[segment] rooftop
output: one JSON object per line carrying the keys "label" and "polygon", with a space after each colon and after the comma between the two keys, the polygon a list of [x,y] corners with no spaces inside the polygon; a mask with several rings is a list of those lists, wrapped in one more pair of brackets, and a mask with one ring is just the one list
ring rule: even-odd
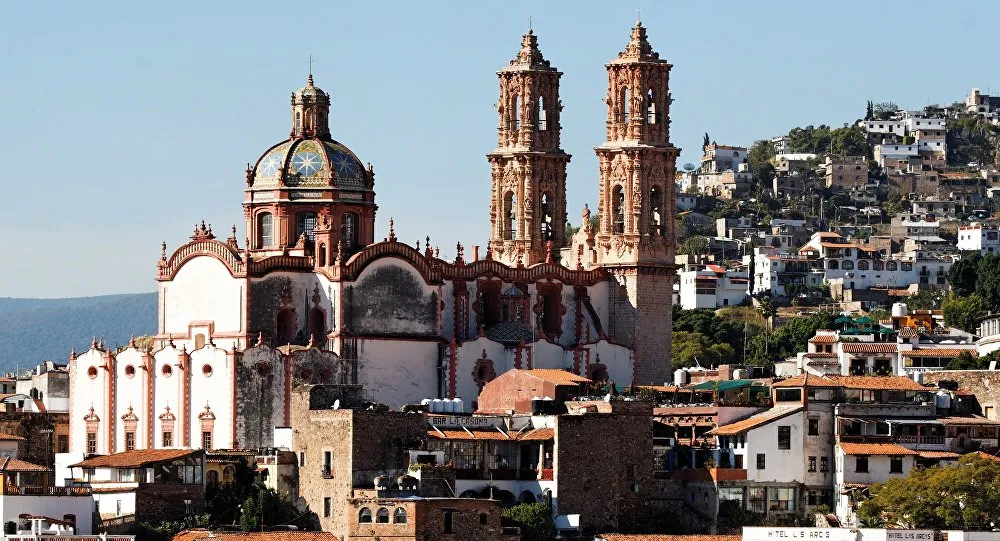
{"label": "rooftop", "polygon": [[793,406],[776,406],[770,409],[741,420],[714,429],[708,432],[709,435],[736,435],[785,417],[801,411],[805,408],[801,405]]}
{"label": "rooftop", "polygon": [[845,455],[890,455],[894,456],[903,455],[917,455],[917,452],[897,444],[893,443],[860,443],[840,442],[840,446]]}
{"label": "rooftop", "polygon": [[332,533],[328,532],[292,531],[252,532],[228,531],[213,531],[205,529],[181,531],[174,536],[172,541],[199,541],[203,540],[222,541],[338,541],[339,538]]}
{"label": "rooftop", "polygon": [[552,383],[556,385],[576,385],[580,383],[591,383],[589,379],[572,373],[568,371],[559,369],[532,369],[521,371],[526,374],[534,377],[538,379]]}
{"label": "rooftop", "polygon": [[195,450],[189,449],[146,449],[128,451],[107,455],[94,456],[71,466],[72,467],[97,468],[136,468],[179,459],[203,452],[199,449]]}

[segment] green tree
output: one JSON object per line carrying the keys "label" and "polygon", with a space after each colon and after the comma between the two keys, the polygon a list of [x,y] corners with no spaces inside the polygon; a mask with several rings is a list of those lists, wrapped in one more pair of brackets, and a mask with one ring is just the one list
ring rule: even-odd
{"label": "green tree", "polygon": [[753,143],[747,153],[747,163],[750,170],[754,177],[754,181],[757,186],[767,187],[771,185],[775,174],[775,168],[772,162],[775,156],[774,146],[768,141],[760,140]]}
{"label": "green tree", "polygon": [[895,103],[890,101],[891,102],[882,102],[874,104],[873,109],[873,115],[875,120],[888,120],[899,111],[899,107]]}
{"label": "green tree", "polygon": [[695,235],[689,237],[681,246],[681,252],[686,254],[701,255],[705,255],[709,253],[709,246],[710,246],[708,238],[699,235]]}
{"label": "green tree", "polygon": [[947,370],[984,370],[989,369],[991,362],[997,361],[1000,356],[997,351],[990,352],[989,354],[981,356],[974,356],[969,350],[961,353],[958,357],[952,359],[946,367]]}
{"label": "green tree", "polygon": [[514,523],[521,528],[521,540],[526,541],[549,541],[555,538],[557,532],[551,516],[551,510],[543,503],[522,503],[503,510],[502,517]]}
{"label": "green tree", "polygon": [[982,257],[977,251],[963,256],[960,260],[954,263],[949,269],[947,279],[952,290],[956,295],[965,296],[973,294],[976,290],[977,275],[979,270],[979,262]]}
{"label": "green tree", "polygon": [[870,498],[862,502],[858,508],[858,518],[870,524],[877,523],[889,528],[958,530],[992,530],[1000,507],[1000,462],[970,454],[961,458],[956,466],[913,468],[906,477],[891,479],[884,483],[873,485],[869,490]]}
{"label": "green tree", "polygon": [[906,303],[910,309],[924,310],[939,309],[943,296],[942,292],[935,290],[920,289],[917,293],[909,295],[906,299]]}
{"label": "green tree", "polygon": [[944,313],[944,322],[967,332],[976,332],[979,322],[986,314],[989,308],[983,298],[975,294],[963,297],[950,292],[941,303],[941,309]]}
{"label": "green tree", "polygon": [[705,132],[704,135],[703,140],[703,144],[702,149],[704,153],[706,149],[710,144],[710,138],[707,132]]}
{"label": "green tree", "polygon": [[866,109],[865,120],[874,120],[874,110],[873,101],[867,101]]}
{"label": "green tree", "polygon": [[735,358],[735,350],[729,343],[713,343],[705,334],[680,331],[672,333],[672,360],[673,366],[680,368],[698,365],[707,368],[730,362]]}
{"label": "green tree", "polygon": [[848,156],[865,156],[868,154],[867,133],[861,126],[851,126],[832,130],[831,135],[831,152],[834,154]]}

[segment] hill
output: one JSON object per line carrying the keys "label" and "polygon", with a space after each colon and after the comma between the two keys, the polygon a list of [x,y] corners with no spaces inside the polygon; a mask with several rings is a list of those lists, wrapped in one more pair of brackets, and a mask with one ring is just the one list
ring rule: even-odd
{"label": "hill", "polygon": [[0,298],[0,371],[12,370],[16,367],[33,366],[44,360],[65,362],[72,348],[82,351],[88,348],[93,337],[102,337],[108,345],[126,344],[131,336],[156,333],[157,293],[142,293],[78,298],[48,299]]}

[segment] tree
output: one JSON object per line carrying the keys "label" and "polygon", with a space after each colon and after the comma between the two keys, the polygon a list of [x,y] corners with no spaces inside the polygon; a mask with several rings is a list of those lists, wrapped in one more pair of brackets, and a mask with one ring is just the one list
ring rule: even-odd
{"label": "tree", "polygon": [[874,118],[874,111],[873,102],[869,100],[867,102],[865,120],[873,120]]}
{"label": "tree", "polygon": [[705,132],[703,140],[703,144],[702,149],[704,153],[705,151],[710,144],[710,140],[709,136],[707,132]]}
{"label": "tree", "polygon": [[549,541],[555,538],[557,532],[553,523],[550,509],[543,503],[522,503],[502,510],[502,517],[518,525],[521,529],[523,541]]}
{"label": "tree", "polygon": [[997,361],[999,356],[997,350],[982,356],[974,356],[970,351],[964,351],[957,357],[951,360],[946,367],[947,370],[985,370],[989,369],[992,362]]}
{"label": "tree", "polygon": [[747,153],[747,163],[750,170],[754,177],[754,182],[759,186],[770,186],[775,174],[775,168],[771,161],[775,156],[774,146],[768,141],[760,140],[753,143]]}
{"label": "tree", "polygon": [[961,458],[956,466],[913,468],[906,477],[891,479],[887,482],[874,485],[869,489],[870,497],[858,506],[858,517],[868,524],[877,524],[889,528],[954,530],[992,530],[996,519],[996,511],[1000,506],[1000,462],[972,454]]}
{"label": "tree", "polygon": [[956,295],[965,296],[973,294],[976,290],[976,286],[979,263],[982,256],[977,252],[965,255],[951,266],[948,272],[947,280],[952,290]]}
{"label": "tree", "polygon": [[730,362],[735,358],[735,350],[729,343],[712,343],[706,335],[700,333],[679,331],[672,333],[672,363],[674,367],[680,368],[693,366],[697,364],[703,367],[713,367]]}
{"label": "tree", "polygon": [[921,289],[917,293],[909,295],[906,300],[909,309],[925,310],[938,309],[943,298],[943,295],[940,291]]}
{"label": "tree", "polygon": [[899,107],[895,103],[891,102],[882,102],[874,104],[873,109],[874,119],[881,120],[888,120],[899,111]]}
{"label": "tree", "polygon": [[848,156],[866,156],[868,152],[867,134],[863,127],[857,126],[849,126],[832,130],[831,135],[831,145],[830,149],[833,154]]}
{"label": "tree", "polygon": [[945,324],[970,332],[975,332],[979,322],[988,311],[988,306],[982,297],[976,294],[963,297],[952,292],[947,295],[941,303]]}
{"label": "tree", "polygon": [[699,235],[695,235],[688,238],[681,246],[681,252],[686,254],[701,255],[708,254],[710,245],[708,238]]}

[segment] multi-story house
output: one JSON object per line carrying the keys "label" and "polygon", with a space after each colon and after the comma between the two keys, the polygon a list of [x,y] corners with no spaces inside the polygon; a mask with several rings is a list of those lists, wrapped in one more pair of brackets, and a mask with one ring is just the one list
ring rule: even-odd
{"label": "multi-story house", "polygon": [[993,96],[981,93],[979,88],[973,87],[966,98],[965,103],[966,112],[975,114],[986,117],[994,117],[1000,109],[1000,96]]}
{"label": "multi-story house", "polygon": [[823,284],[824,274],[821,261],[797,254],[773,253],[768,249],[757,247],[755,251],[754,264],[754,284],[753,295],[768,291],[775,297],[786,297],[810,287],[816,287]]}
{"label": "multi-story house", "polygon": [[916,215],[934,216],[936,218],[942,218],[951,219],[955,218],[959,206],[957,202],[953,200],[947,200],[926,198],[928,199],[916,200],[911,203],[911,212]]}
{"label": "multi-story house", "polygon": [[827,188],[838,188],[842,189],[855,186],[867,184],[868,178],[868,167],[866,158],[862,156],[841,156],[831,155],[826,157],[825,168],[825,183]]}
{"label": "multi-story house", "polygon": [[978,222],[974,222],[967,226],[960,226],[958,232],[957,247],[959,251],[976,251],[982,254],[1000,252],[1000,227],[993,225],[988,225]]}
{"label": "multi-story house", "polygon": [[699,270],[682,271],[678,275],[680,304],[685,309],[708,308],[714,309],[727,306],[736,306],[741,304],[747,299],[749,283],[748,273],[744,270],[726,269],[713,264]]}
{"label": "multi-story house", "polygon": [[746,163],[747,151],[746,147],[739,147],[720,145],[708,145],[705,150],[697,176],[698,192],[727,199],[738,197],[746,193],[752,185],[753,176]]}

